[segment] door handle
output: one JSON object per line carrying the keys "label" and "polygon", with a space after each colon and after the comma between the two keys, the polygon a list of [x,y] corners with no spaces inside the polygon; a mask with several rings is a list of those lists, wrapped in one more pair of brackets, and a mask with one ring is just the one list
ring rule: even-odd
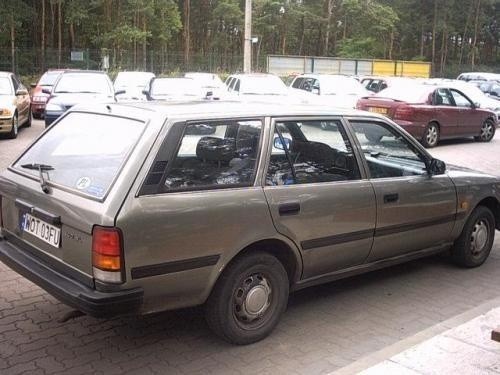
{"label": "door handle", "polygon": [[279,214],[280,216],[295,215],[299,213],[300,211],[300,202],[289,202],[287,203],[283,203],[278,205]]}
{"label": "door handle", "polygon": [[388,194],[384,195],[384,203],[393,203],[398,201],[399,199],[399,194],[397,193],[393,193],[395,194]]}

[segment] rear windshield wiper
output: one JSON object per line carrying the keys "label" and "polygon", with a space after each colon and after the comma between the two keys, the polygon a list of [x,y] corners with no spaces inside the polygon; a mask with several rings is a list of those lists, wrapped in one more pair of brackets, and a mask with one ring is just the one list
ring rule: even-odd
{"label": "rear windshield wiper", "polygon": [[20,166],[23,168],[34,170],[38,170],[39,172],[39,181],[43,192],[47,194],[51,191],[50,190],[43,175],[43,172],[46,172],[48,177],[48,171],[54,170],[55,169],[51,166],[46,164],[33,163],[29,164],[24,164]]}

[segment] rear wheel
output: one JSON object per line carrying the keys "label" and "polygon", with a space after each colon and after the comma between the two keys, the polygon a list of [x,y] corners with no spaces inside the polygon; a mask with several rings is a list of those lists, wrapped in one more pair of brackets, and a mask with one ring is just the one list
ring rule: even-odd
{"label": "rear wheel", "polygon": [[487,142],[491,141],[494,136],[495,132],[495,126],[494,122],[490,119],[486,119],[481,127],[480,135],[473,138],[477,141],[483,142]]}
{"label": "rear wheel", "polygon": [[280,261],[272,255],[262,252],[255,252],[236,259],[222,274],[216,284],[206,304],[206,320],[211,329],[219,336],[230,343],[243,345],[256,342],[268,336],[278,323],[281,316],[286,308],[289,290],[289,282],[286,271]]}
{"label": "rear wheel", "polygon": [[14,139],[17,138],[19,126],[18,115],[19,114],[15,113],[12,120],[12,126],[11,130],[8,134],[8,138]]}
{"label": "rear wheel", "polygon": [[427,148],[431,148],[436,146],[439,140],[439,138],[440,134],[438,125],[435,123],[432,123],[428,124],[425,130],[424,135],[422,139],[422,144]]}
{"label": "rear wheel", "polygon": [[455,242],[452,249],[452,258],[455,263],[461,266],[470,268],[479,266],[485,262],[489,255],[493,244],[495,232],[495,219],[491,210],[484,206],[478,206],[471,214],[464,227],[460,236]]}

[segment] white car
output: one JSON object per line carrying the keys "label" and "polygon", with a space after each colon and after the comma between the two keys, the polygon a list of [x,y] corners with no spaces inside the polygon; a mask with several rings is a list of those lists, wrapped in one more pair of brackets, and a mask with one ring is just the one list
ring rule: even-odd
{"label": "white car", "polygon": [[114,82],[114,86],[115,92],[125,91],[126,92],[116,95],[117,101],[127,101],[146,100],[145,96],[142,92],[153,78],[155,78],[155,74],[150,72],[132,71],[126,71],[122,72],[119,72],[116,77]]}
{"label": "white car", "polygon": [[[206,92],[207,96],[210,96],[214,99],[219,99],[223,97],[225,93],[225,87],[224,82],[220,79],[218,75],[213,73],[195,72],[189,72],[184,74],[184,78],[189,78],[193,80],[199,84],[202,88]],[[207,94],[211,93],[211,95]]]}
{"label": "white car", "polygon": [[17,138],[19,127],[23,124],[28,127],[31,126],[31,121],[30,98],[27,88],[22,84],[15,74],[8,72],[0,72],[0,134],[6,134],[8,138]]}
{"label": "white car", "polygon": [[291,90],[298,92],[308,92],[316,95],[319,97],[316,103],[341,108],[356,108],[357,101],[363,97],[370,96],[374,93],[369,92],[357,79],[350,77],[341,75],[319,74],[303,74],[294,78],[290,86]]}
{"label": "white car", "polygon": [[185,101],[200,100],[205,98],[206,93],[198,82],[190,78],[161,78],[157,77],[152,79],[149,84],[143,92],[149,101]]}
{"label": "white car", "polygon": [[271,103],[306,104],[317,104],[313,95],[298,95],[289,89],[279,77],[273,74],[257,73],[251,73],[249,74],[237,74],[231,75],[226,79],[225,83],[227,91],[227,97],[235,100],[252,101]]}
{"label": "white car", "polygon": [[485,72],[467,72],[465,73],[461,73],[457,78],[457,80],[466,81],[476,80],[477,81],[498,80],[500,80],[500,74]]}
{"label": "white car", "polygon": [[454,88],[462,92],[471,99],[474,103],[479,104],[479,108],[487,109],[492,111],[496,114],[497,120],[497,125],[500,119],[500,101],[493,99],[480,90],[477,86],[472,83],[467,82],[462,80],[440,79],[429,79],[424,81],[425,84],[434,85],[440,85],[444,83],[450,88]]}

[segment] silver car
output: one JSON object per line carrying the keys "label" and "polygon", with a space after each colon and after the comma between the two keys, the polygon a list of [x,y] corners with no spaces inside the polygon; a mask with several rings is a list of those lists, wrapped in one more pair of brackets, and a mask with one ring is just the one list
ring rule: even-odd
{"label": "silver car", "polygon": [[[228,102],[164,104],[143,102],[132,105],[108,104],[72,108],[40,136],[0,177],[0,225],[4,239],[0,243],[0,260],[67,304],[87,314],[100,317],[128,314],[141,314],[204,304],[209,326],[222,338],[234,344],[250,344],[266,337],[278,323],[292,291],[449,250],[453,262],[464,267],[478,267],[488,258],[496,231],[500,226],[500,181],[497,177],[446,165],[433,157],[411,136],[384,116],[365,112]],[[209,136],[195,131],[204,125],[214,129]]]}
{"label": "silver car", "polygon": [[9,138],[17,138],[19,128],[23,125],[27,127],[31,127],[31,100],[27,89],[15,74],[8,72],[0,72],[0,135],[5,134]]}

